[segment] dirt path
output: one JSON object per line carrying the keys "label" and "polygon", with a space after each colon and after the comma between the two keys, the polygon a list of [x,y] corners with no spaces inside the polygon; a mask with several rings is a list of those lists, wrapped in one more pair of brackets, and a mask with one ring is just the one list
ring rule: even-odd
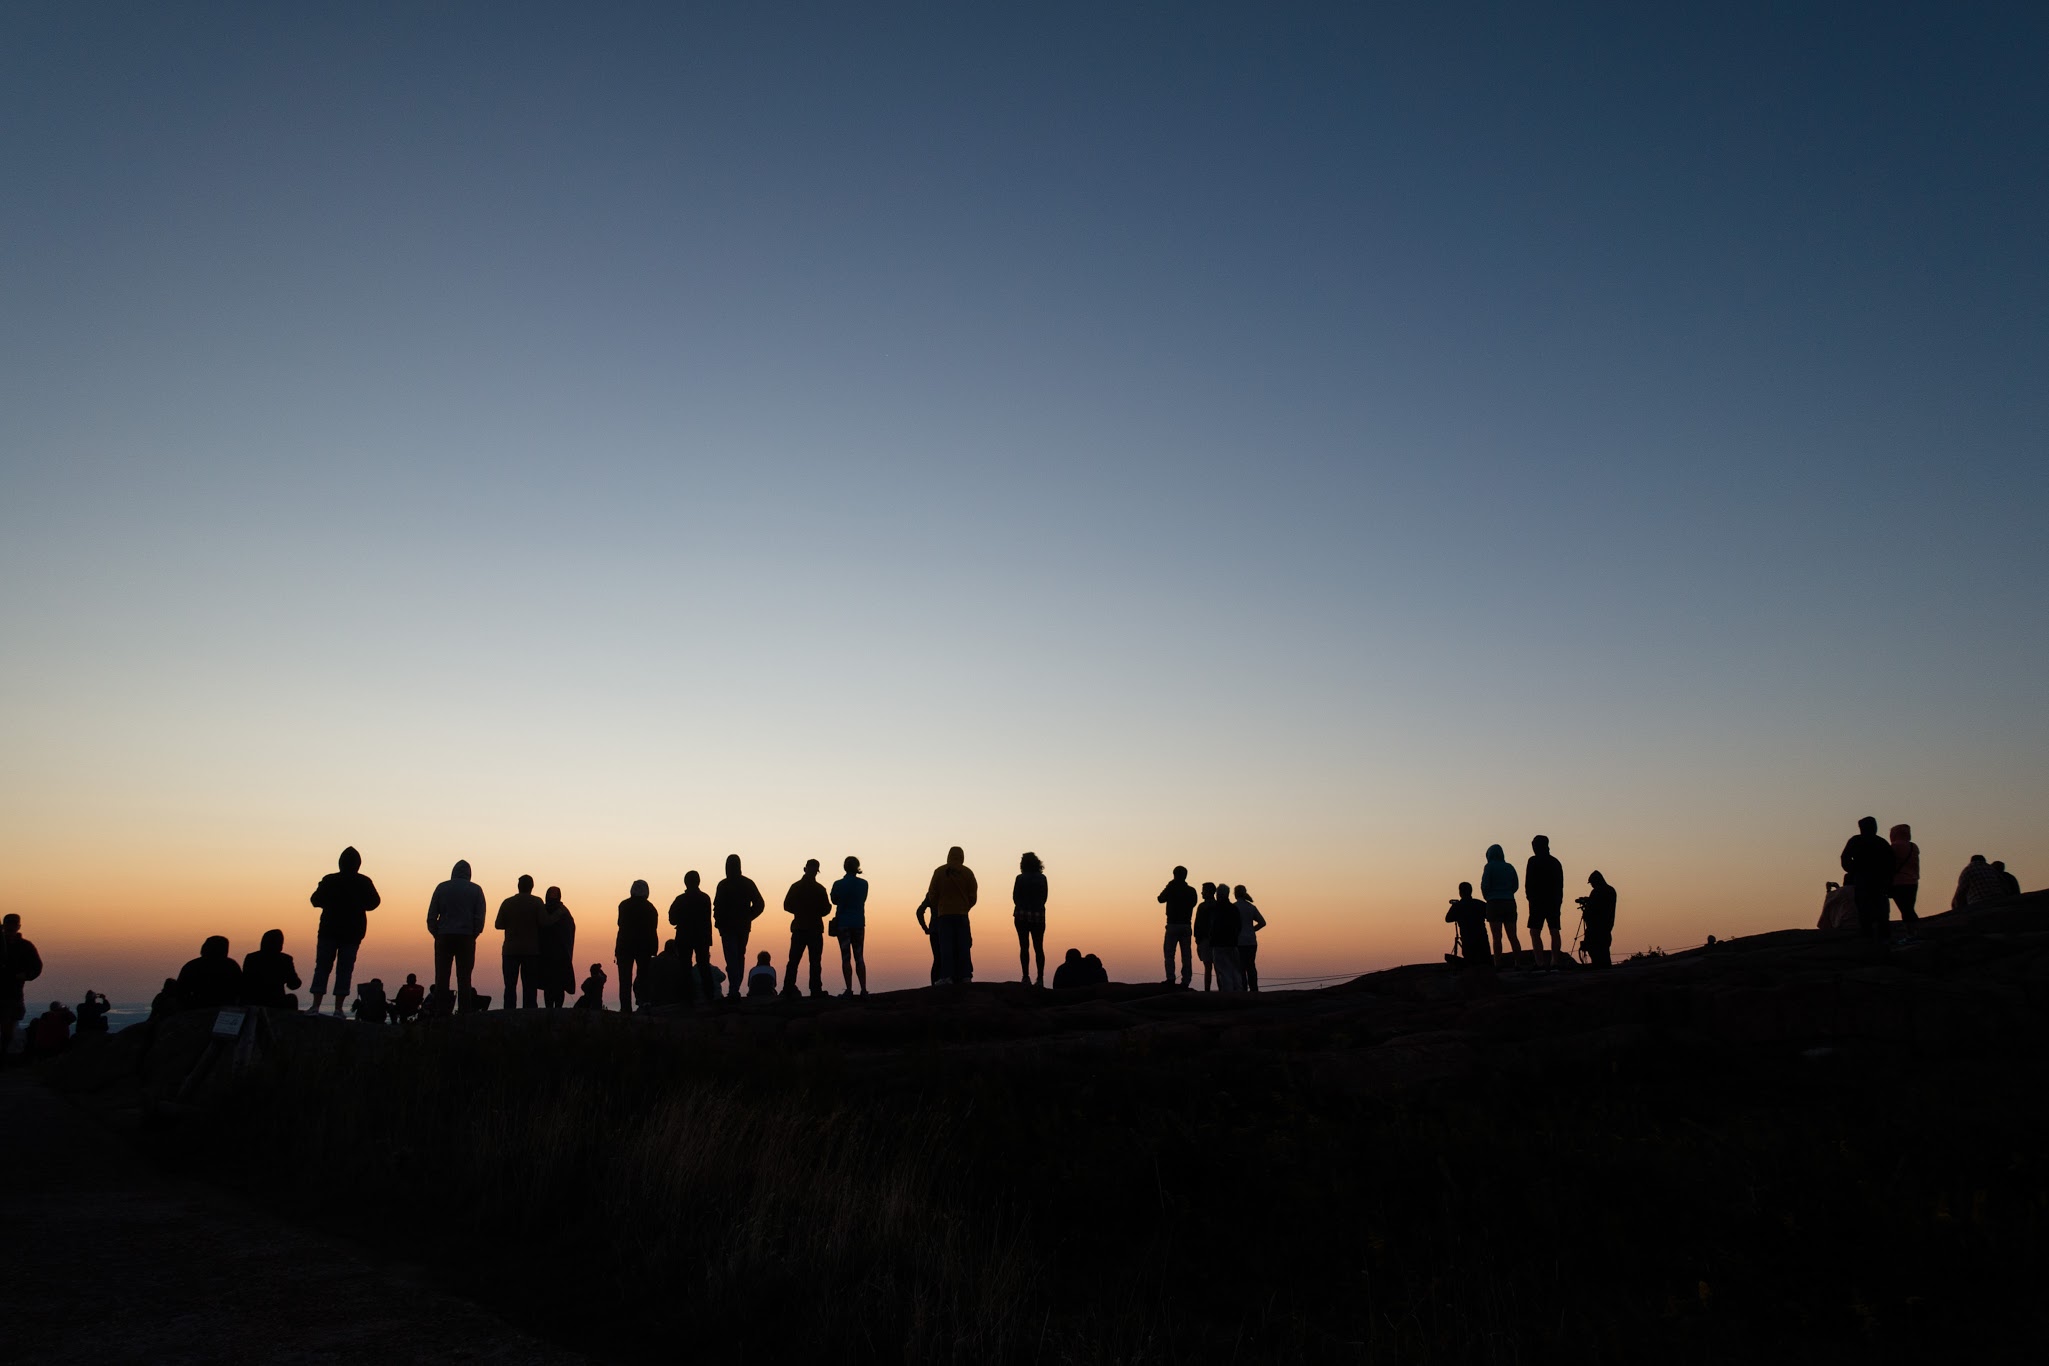
{"label": "dirt path", "polygon": [[432,1288],[423,1274],[378,1263],[352,1244],[293,1228],[214,1189],[162,1176],[137,1158],[118,1138],[18,1069],[0,1073],[0,1328],[0,1362],[80,1363],[374,1363],[447,1362],[567,1365],[585,1360],[532,1338],[475,1306]]}

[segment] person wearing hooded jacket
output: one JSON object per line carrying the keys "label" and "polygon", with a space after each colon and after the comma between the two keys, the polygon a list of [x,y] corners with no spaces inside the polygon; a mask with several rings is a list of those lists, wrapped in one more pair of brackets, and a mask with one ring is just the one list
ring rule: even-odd
{"label": "person wearing hooded jacket", "polygon": [[643,982],[653,967],[659,948],[659,913],[650,899],[648,882],[637,880],[631,884],[629,897],[618,905],[615,959],[619,974],[620,1013],[631,1013],[634,1007],[636,970]]}
{"label": "person wearing hooded jacket", "polygon": [[360,872],[362,857],[353,846],[344,849],[338,858],[338,871],[324,876],[309,899],[321,912],[317,928],[315,969],[311,985],[311,1012],[318,1013],[329,983],[330,971],[334,973],[335,1016],[346,1016],[345,1003],[349,993],[357,954],[367,930],[367,913],[378,907],[381,899],[371,879]]}
{"label": "person wearing hooded jacket", "polygon": [[[1532,854],[1525,867],[1523,890],[1532,942],[1532,954],[1539,967],[1556,967],[1562,959],[1561,944],[1561,912],[1564,890],[1563,867],[1550,851],[1548,836],[1539,835],[1532,838]],[[1550,945],[1548,960],[1542,944],[1543,931],[1549,926]]]}
{"label": "person wearing hooded jacket", "polygon": [[459,860],[453,865],[450,878],[437,885],[431,896],[425,923],[433,939],[434,986],[447,991],[452,966],[462,999],[466,1001],[472,996],[476,943],[485,927],[487,901],[483,890],[473,882],[471,866],[466,860]]}
{"label": "person wearing hooded jacket", "polygon": [[726,965],[729,998],[738,999],[749,974],[746,954],[751,925],[765,910],[765,901],[753,880],[743,874],[740,855],[729,854],[725,863],[726,875],[718,884],[713,895],[712,916]]}
{"label": "person wearing hooded jacket", "polygon": [[1488,847],[1481,880],[1481,896],[1488,906],[1494,957],[1503,956],[1502,941],[1505,933],[1513,955],[1505,960],[1512,965],[1519,959],[1522,951],[1518,932],[1515,896],[1519,888],[1519,878],[1513,866],[1506,861],[1502,846],[1495,844]]}
{"label": "person wearing hooded jacket", "polygon": [[975,874],[965,865],[963,848],[955,846],[949,849],[945,863],[934,870],[925,897],[918,910],[931,912],[931,930],[938,959],[938,983],[971,983],[973,976],[969,914],[979,898]]}
{"label": "person wearing hooded jacket", "polygon": [[188,961],[181,970],[176,981],[176,993],[179,1006],[184,1009],[227,1007],[241,1004],[244,996],[243,971],[231,956],[229,940],[224,936],[215,935],[204,940],[198,957]]}

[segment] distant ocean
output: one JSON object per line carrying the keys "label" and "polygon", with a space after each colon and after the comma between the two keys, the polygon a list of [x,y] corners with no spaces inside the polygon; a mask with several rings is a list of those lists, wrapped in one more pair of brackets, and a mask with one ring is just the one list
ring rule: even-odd
{"label": "distant ocean", "polygon": [[108,1013],[108,1027],[110,1032],[116,1032],[131,1025],[146,1022],[150,1013],[149,1003],[113,1003]]}

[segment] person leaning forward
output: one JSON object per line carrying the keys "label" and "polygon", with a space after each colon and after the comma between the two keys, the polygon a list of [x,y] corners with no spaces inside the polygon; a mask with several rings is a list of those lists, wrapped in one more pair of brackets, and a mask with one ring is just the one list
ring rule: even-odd
{"label": "person leaning forward", "polygon": [[739,998],[748,972],[746,956],[751,923],[765,911],[765,902],[756,884],[743,874],[740,856],[732,853],[725,861],[726,875],[716,887],[713,898],[712,920],[718,932],[726,966],[729,997]]}
{"label": "person leaning forward", "polygon": [[[494,920],[494,928],[503,931],[502,958],[505,1009],[537,1008],[540,983],[541,929],[545,908],[541,899],[533,894],[534,878],[522,874],[517,881],[518,893],[502,901]],[[523,986],[523,1002],[515,997],[515,988]]]}
{"label": "person leaning forward", "polygon": [[437,885],[431,896],[426,921],[433,943],[435,986],[447,990],[452,967],[465,1003],[473,994],[473,976],[476,942],[485,927],[487,901],[483,890],[472,881],[472,869],[465,859],[454,863],[450,878]]}
{"label": "person leaning forward", "polygon": [[932,917],[932,932],[938,959],[938,984],[971,982],[973,977],[969,915],[978,899],[978,888],[974,873],[965,865],[963,848],[955,846],[949,849],[946,862],[934,871],[920,910],[930,910]]}

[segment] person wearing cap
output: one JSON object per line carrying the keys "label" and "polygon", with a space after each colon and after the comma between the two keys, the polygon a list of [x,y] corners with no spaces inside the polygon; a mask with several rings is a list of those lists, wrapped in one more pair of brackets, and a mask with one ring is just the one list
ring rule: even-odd
{"label": "person wearing cap", "polygon": [[798,991],[798,967],[805,954],[809,954],[809,989],[813,997],[823,995],[822,976],[822,959],[825,917],[832,911],[827,889],[817,881],[821,864],[814,858],[805,863],[802,875],[787,891],[782,908],[792,916],[789,964],[783,976],[783,990],[790,995]]}

